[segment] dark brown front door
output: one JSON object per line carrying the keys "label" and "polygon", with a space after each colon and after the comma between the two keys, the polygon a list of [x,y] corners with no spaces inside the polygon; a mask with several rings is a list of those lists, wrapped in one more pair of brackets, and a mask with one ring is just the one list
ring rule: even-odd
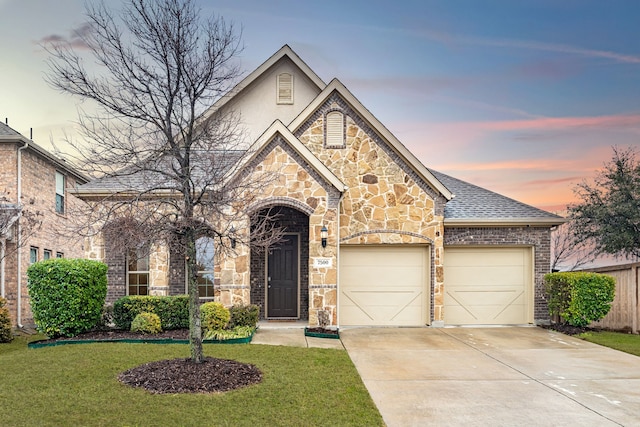
{"label": "dark brown front door", "polygon": [[268,255],[267,318],[298,318],[298,291],[299,287],[298,280],[299,275],[298,270],[298,235],[294,235],[290,234],[283,237],[283,241],[276,246],[270,248]]}

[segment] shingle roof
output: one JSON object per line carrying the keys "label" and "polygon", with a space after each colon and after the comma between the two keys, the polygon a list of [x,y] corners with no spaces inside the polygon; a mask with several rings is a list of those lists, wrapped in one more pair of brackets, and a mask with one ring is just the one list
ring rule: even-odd
{"label": "shingle roof", "polygon": [[[79,195],[113,193],[133,191],[137,193],[177,187],[177,181],[158,172],[149,169],[157,168],[164,170],[170,170],[169,156],[159,161],[155,161],[153,166],[144,165],[136,171],[134,167],[129,167],[116,172],[116,176],[109,176],[95,179],[78,187],[75,192]],[[210,177],[204,178],[203,173],[210,174],[213,169],[222,176],[245,156],[245,151],[239,150],[228,150],[217,154],[216,158],[220,165],[213,166],[208,161],[204,166],[198,167],[197,163],[193,161],[192,179],[195,183],[207,181],[216,181]],[[212,154],[216,156],[215,151],[199,153],[202,158]],[[197,161],[199,157],[197,151],[192,151],[192,159]]]}
{"label": "shingle roof", "polygon": [[20,134],[4,123],[0,122],[0,135],[13,136],[19,136]]}
{"label": "shingle roof", "polygon": [[483,188],[431,169],[434,176],[454,194],[454,198],[445,204],[445,223],[465,222],[490,223],[510,223],[514,222],[521,223],[534,223],[557,224],[564,222],[562,217],[523,203]]}

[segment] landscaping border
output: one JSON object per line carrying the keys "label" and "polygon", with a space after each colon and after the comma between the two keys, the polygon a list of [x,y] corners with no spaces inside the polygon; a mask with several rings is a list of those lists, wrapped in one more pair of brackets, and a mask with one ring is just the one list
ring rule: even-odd
{"label": "landscaping border", "polygon": [[[40,348],[71,344],[111,343],[127,343],[150,344],[189,344],[189,339],[182,339],[164,338],[160,339],[148,338],[133,339],[129,338],[121,338],[119,339],[109,339],[63,340],[52,341],[50,340],[39,340],[28,343],[28,348]],[[253,336],[253,332],[250,336],[241,338],[235,338],[222,340],[214,339],[203,340],[203,344],[240,344],[251,343]]]}

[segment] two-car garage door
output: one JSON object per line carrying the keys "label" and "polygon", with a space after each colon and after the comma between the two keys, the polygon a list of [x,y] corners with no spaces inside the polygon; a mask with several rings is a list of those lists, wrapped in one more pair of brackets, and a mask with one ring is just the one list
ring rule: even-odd
{"label": "two-car garage door", "polygon": [[[423,326],[429,323],[430,283],[430,246],[404,245],[382,246],[343,246],[340,253],[339,318],[340,325],[385,326]],[[444,324],[455,325],[525,324],[533,322],[533,271],[532,267],[533,249],[528,247],[447,247],[444,252]]]}
{"label": "two-car garage door", "polygon": [[423,326],[428,323],[429,285],[429,247],[413,245],[388,245],[384,246],[343,246],[340,250],[339,321],[341,325],[378,326]]}
{"label": "two-car garage door", "polygon": [[524,324],[533,322],[532,302],[532,249],[521,247],[505,247],[499,248],[481,247],[479,248],[445,248],[444,267],[445,288],[444,313],[445,323],[454,325],[487,324]]}

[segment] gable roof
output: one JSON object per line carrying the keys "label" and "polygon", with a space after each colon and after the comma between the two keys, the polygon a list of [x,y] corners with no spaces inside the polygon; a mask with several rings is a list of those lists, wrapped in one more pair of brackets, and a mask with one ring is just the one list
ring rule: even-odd
{"label": "gable roof", "polygon": [[305,123],[305,121],[336,91],[360,116],[383,140],[387,141],[391,149],[397,154],[429,185],[441,194],[448,200],[452,199],[452,194],[447,187],[440,182],[415,156],[358,100],[339,80],[334,78],[312,102],[289,124],[288,128],[294,132]]}
{"label": "gable roof", "polygon": [[455,197],[445,205],[445,226],[485,226],[508,225],[529,225],[552,226],[564,223],[565,219],[559,216],[523,203],[483,188],[431,169],[431,171],[436,177],[454,193]]}
{"label": "gable roof", "polygon": [[270,68],[277,63],[284,57],[288,57],[319,90],[323,89],[327,85],[300,57],[286,44],[243,79],[231,90],[217,101],[200,116],[199,120],[205,120],[213,112],[218,110],[224,106],[240,92],[249,86]]}
{"label": "gable roof", "polygon": [[291,147],[322,177],[329,183],[342,193],[347,189],[346,185],[323,163],[301,142],[293,134],[280,120],[276,120],[258,139],[254,145],[250,148],[251,156],[246,157],[243,164],[237,170],[243,170],[244,164],[249,164],[267,145],[278,134],[282,136],[283,140]]}
{"label": "gable roof", "polygon": [[0,143],[17,143],[36,153],[51,163],[55,165],[55,167],[62,170],[68,174],[73,176],[75,180],[81,183],[86,183],[89,179],[83,174],[67,163],[65,159],[56,156],[38,145],[31,140],[27,138],[4,123],[0,122]]}

